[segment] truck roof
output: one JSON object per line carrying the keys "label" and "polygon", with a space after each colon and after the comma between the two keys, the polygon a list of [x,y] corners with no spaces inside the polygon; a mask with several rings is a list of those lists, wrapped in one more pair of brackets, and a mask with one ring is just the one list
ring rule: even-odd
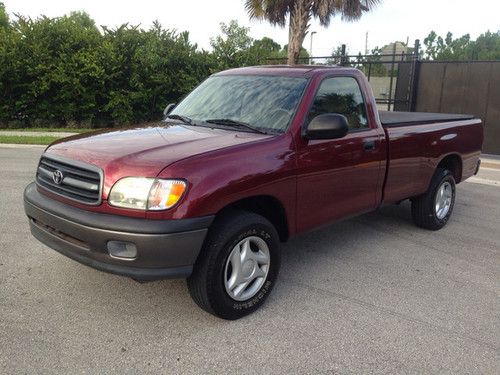
{"label": "truck roof", "polygon": [[304,77],[308,78],[316,73],[328,71],[337,71],[341,70],[346,71],[352,71],[357,69],[351,68],[347,68],[342,66],[332,65],[297,65],[293,66],[287,65],[264,65],[260,66],[255,66],[238,68],[227,70],[214,74],[215,76],[222,75],[272,75],[279,76],[300,77]]}

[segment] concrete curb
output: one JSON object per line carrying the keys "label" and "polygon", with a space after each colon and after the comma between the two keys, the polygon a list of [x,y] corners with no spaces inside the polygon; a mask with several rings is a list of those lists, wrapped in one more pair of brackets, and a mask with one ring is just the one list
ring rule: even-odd
{"label": "concrete curb", "polygon": [[496,155],[494,155],[482,154],[480,158],[481,160],[481,168],[483,168],[500,169],[500,156]]}
{"label": "concrete curb", "polygon": [[14,131],[2,130],[1,132],[0,130],[0,135],[7,136],[16,136],[23,137],[21,136],[32,137],[57,137],[62,138],[78,134],[80,133],[68,132],[44,132],[22,131]]}
{"label": "concrete curb", "polygon": [[49,145],[43,145],[25,144],[4,144],[0,143],[0,148],[45,148]]}
{"label": "concrete curb", "polygon": [[485,153],[481,154],[481,159],[488,159],[496,161],[500,163],[500,155],[488,154],[483,154]]}
{"label": "concrete curb", "polygon": [[500,181],[482,178],[473,176],[466,180],[465,181],[465,182],[493,186],[500,186]]}

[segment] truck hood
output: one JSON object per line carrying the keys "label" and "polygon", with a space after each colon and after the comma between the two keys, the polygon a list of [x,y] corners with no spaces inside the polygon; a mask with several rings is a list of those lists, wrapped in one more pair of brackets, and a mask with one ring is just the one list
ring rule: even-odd
{"label": "truck hood", "polygon": [[48,147],[47,153],[59,155],[69,159],[85,162],[99,167],[103,170],[105,178],[104,185],[104,195],[106,196],[112,185],[119,179],[126,176],[134,176],[155,177],[167,166],[177,161],[193,156],[227,147],[234,146],[270,137],[262,134],[223,130],[197,126],[191,126],[167,123],[159,123],[154,126],[128,129],[97,132],[74,136],[60,140]]}

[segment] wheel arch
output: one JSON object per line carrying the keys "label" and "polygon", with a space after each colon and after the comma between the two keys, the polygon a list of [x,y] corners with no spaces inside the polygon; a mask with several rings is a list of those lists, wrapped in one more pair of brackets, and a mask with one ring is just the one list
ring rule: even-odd
{"label": "wheel arch", "polygon": [[449,154],[442,158],[438,164],[435,170],[442,168],[450,170],[452,173],[456,182],[459,183],[462,179],[462,163],[463,165],[462,159],[459,154],[453,153],[454,154]]}
{"label": "wheel arch", "polygon": [[281,242],[287,241],[290,235],[289,225],[286,210],[281,201],[275,197],[270,195],[257,195],[243,198],[228,204],[218,211],[216,215],[216,218],[231,210],[240,210],[254,213],[262,216],[271,222],[277,231]]}

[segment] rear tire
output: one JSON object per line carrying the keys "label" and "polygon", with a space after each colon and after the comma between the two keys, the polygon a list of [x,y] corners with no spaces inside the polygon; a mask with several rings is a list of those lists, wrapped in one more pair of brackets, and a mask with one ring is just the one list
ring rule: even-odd
{"label": "rear tire", "polygon": [[279,236],[275,228],[268,220],[261,216],[253,213],[242,211],[231,211],[216,219],[209,233],[195,265],[192,274],[187,280],[188,289],[193,300],[204,310],[223,319],[234,320],[250,314],[262,305],[274,286],[279,272],[280,262]]}
{"label": "rear tire", "polygon": [[451,171],[442,168],[438,168],[435,173],[431,181],[429,188],[426,193],[412,200],[412,215],[414,223],[418,226],[427,229],[434,230],[438,230],[444,227],[447,223],[452,213],[454,205],[456,192],[456,187],[455,180]]}

